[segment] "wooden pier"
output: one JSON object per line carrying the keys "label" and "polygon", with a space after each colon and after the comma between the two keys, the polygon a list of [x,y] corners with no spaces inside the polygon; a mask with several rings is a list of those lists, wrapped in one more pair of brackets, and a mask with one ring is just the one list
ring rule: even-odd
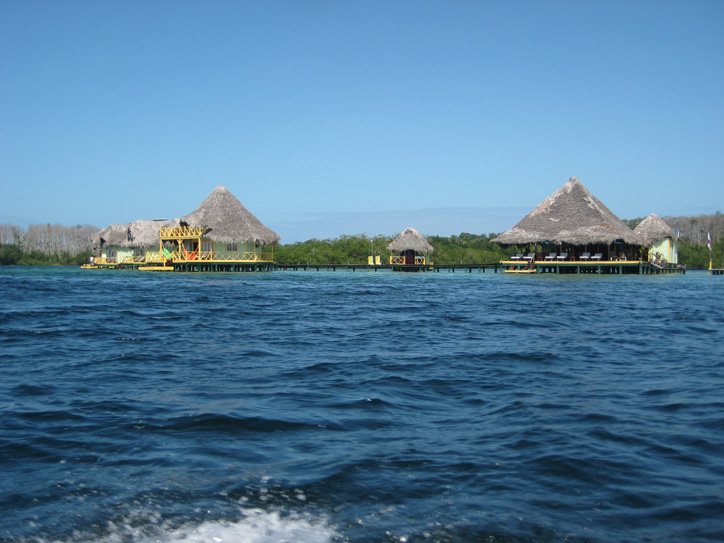
{"label": "wooden pier", "polygon": [[[287,271],[325,271],[329,272],[344,271],[362,271],[373,272],[384,271],[425,273],[429,272],[468,273],[484,273],[492,270],[495,274],[500,270],[507,274],[519,275],[542,274],[589,274],[620,275],[633,274],[637,275],[685,273],[687,267],[679,265],[658,266],[646,261],[503,261],[494,263],[478,264],[416,264],[412,265],[396,264],[313,264],[306,263],[288,264],[278,264],[267,262],[254,263],[204,262],[191,262],[171,263],[164,266],[142,264],[94,265],[93,269],[121,269],[158,272],[254,272]],[[724,275],[724,269],[709,269],[710,275]],[[83,268],[88,269],[92,266],[85,264]]]}
{"label": "wooden pier", "polygon": [[552,274],[599,274],[618,275],[631,274],[642,275],[657,274],[686,273],[685,266],[671,264],[659,265],[644,260],[622,260],[600,261],[583,260],[575,261],[509,261],[500,262],[506,273],[533,274],[547,273]]}
{"label": "wooden pier", "polygon": [[410,265],[396,264],[392,265],[358,264],[294,264],[290,265],[276,264],[276,269],[283,271],[335,271],[339,270],[354,271],[358,270],[375,272],[383,270],[401,272],[435,272],[446,271],[450,273],[458,272],[467,273],[471,273],[475,271],[479,273],[485,273],[486,270],[492,270],[497,273],[501,263],[497,262],[496,263],[480,264],[429,265]]}

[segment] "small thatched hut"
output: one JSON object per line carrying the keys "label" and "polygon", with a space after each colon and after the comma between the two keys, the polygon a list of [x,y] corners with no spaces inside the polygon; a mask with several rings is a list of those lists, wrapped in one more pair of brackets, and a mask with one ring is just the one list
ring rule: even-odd
{"label": "small thatched hut", "polygon": [[434,250],[432,246],[417,230],[408,227],[395,238],[386,248],[393,253],[390,258],[390,265],[429,265],[429,256]]}
{"label": "small thatched hut", "polygon": [[[502,245],[535,246],[541,245],[544,252],[569,252],[569,259],[575,259],[580,253],[597,251],[603,254],[604,260],[622,257],[638,259],[638,247],[645,245],[645,241],[607,208],[600,200],[590,193],[579,180],[572,176],[568,182],[541,203],[511,229],[499,235],[491,241]],[[536,258],[543,255],[537,254]]]}
{"label": "small thatched hut", "polygon": [[660,255],[659,260],[663,259],[669,263],[674,264],[678,264],[678,245],[676,236],[672,228],[666,223],[665,223],[657,214],[651,214],[640,223],[633,231],[643,238],[649,250],[649,260],[654,260],[656,255]]}
{"label": "small thatched hut", "polygon": [[164,220],[139,220],[131,223],[121,225],[113,224],[99,231],[93,239],[93,251],[101,254],[100,258],[96,259],[96,264],[136,264],[146,262],[146,255],[150,252],[158,251],[159,243],[159,232],[161,227],[172,224]]}

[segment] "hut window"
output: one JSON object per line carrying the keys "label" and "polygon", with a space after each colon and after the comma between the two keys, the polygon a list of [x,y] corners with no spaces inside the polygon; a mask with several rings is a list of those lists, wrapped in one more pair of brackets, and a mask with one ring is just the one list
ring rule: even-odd
{"label": "hut window", "polygon": [[238,250],[238,245],[235,241],[234,243],[228,243],[227,246],[227,251],[232,252],[237,252]]}
{"label": "hut window", "polygon": [[108,257],[116,257],[116,250],[114,249],[109,249],[108,252]]}
{"label": "hut window", "polygon": [[210,252],[211,250],[211,242],[207,241],[202,241],[201,248],[202,252]]}
{"label": "hut window", "polygon": [[133,256],[142,256],[143,252],[144,251],[140,248],[134,248],[133,252]]}

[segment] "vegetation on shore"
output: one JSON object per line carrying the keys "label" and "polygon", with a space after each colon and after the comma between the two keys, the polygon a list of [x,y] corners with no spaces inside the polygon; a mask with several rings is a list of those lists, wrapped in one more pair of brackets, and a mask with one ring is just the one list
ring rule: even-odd
{"label": "vegetation on shore", "polygon": [[[315,239],[289,245],[281,245],[275,248],[275,262],[286,265],[301,264],[366,264],[370,255],[380,256],[381,264],[388,264],[390,253],[386,246],[393,241],[394,237],[379,236],[372,238],[365,235],[344,236],[334,239],[319,240]],[[497,234],[479,235],[463,233],[449,237],[429,236],[425,239],[435,248],[431,258],[433,262],[440,264],[491,264],[505,257],[508,251],[489,241]]]}
{"label": "vegetation on shore", "polygon": [[[25,230],[14,225],[4,224],[0,226],[0,265],[65,265],[76,266],[87,262],[92,253],[92,238],[100,229],[89,225],[69,227],[58,225],[34,225]],[[380,256],[381,263],[388,263],[390,253],[386,248],[395,236],[369,237],[363,234],[355,235],[344,235],[334,239],[313,239],[298,243],[276,245],[275,250],[275,262],[286,265],[303,264],[366,264],[370,255]],[[696,217],[663,218],[679,235],[679,261],[690,269],[707,269],[711,257],[715,267],[721,267],[724,260],[724,216],[720,211],[715,214]],[[481,234],[462,233],[454,236],[427,236],[427,240],[433,245],[432,262],[439,264],[492,264],[526,248],[511,247],[503,248],[491,241],[497,233]],[[641,222],[642,218],[624,220],[632,229]],[[713,252],[709,251],[706,245],[708,232],[712,236]]]}
{"label": "vegetation on shore", "polygon": [[56,266],[78,266],[88,262],[91,255],[91,251],[86,251],[71,255],[66,252],[56,253],[44,253],[38,250],[34,250],[26,252],[18,245],[0,245],[0,265],[10,265],[33,266],[47,265]]}

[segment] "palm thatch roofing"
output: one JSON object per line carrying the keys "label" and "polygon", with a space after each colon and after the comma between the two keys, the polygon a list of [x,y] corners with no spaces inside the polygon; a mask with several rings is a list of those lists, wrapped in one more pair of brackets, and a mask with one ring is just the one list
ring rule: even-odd
{"label": "palm thatch roofing", "polygon": [[93,244],[94,249],[111,246],[115,246],[129,248],[147,248],[158,247],[159,243],[159,231],[161,227],[172,225],[171,221],[147,220],[139,220],[132,223],[119,225],[113,224],[99,231],[93,238]]}
{"label": "palm thatch roofing", "polygon": [[675,239],[675,234],[672,228],[657,215],[653,212],[639,224],[634,230],[634,232],[642,237],[646,242],[647,246],[653,245],[656,242],[666,238]]}
{"label": "palm thatch roofing", "polygon": [[252,213],[248,211],[234,195],[223,186],[218,185],[199,206],[196,210],[180,219],[184,223],[193,226],[206,226],[210,227],[204,237],[214,241],[225,243],[240,242],[250,242],[263,245],[275,243],[280,240],[280,236],[262,224]]}
{"label": "palm thatch roofing", "polygon": [[391,251],[402,252],[408,250],[413,250],[417,253],[424,254],[432,253],[434,249],[430,243],[416,230],[408,227],[395,238],[386,248]]}
{"label": "palm thatch roofing", "polygon": [[123,246],[128,240],[128,233],[127,229],[129,225],[122,225],[112,224],[96,233],[92,241],[93,248],[100,248],[104,246]]}
{"label": "palm thatch roofing", "polygon": [[542,202],[511,229],[490,240],[501,245],[520,245],[543,242],[564,243],[574,245],[609,244],[622,239],[626,243],[643,246],[645,241],[607,208],[600,200],[590,193],[579,180],[572,176],[563,186]]}

